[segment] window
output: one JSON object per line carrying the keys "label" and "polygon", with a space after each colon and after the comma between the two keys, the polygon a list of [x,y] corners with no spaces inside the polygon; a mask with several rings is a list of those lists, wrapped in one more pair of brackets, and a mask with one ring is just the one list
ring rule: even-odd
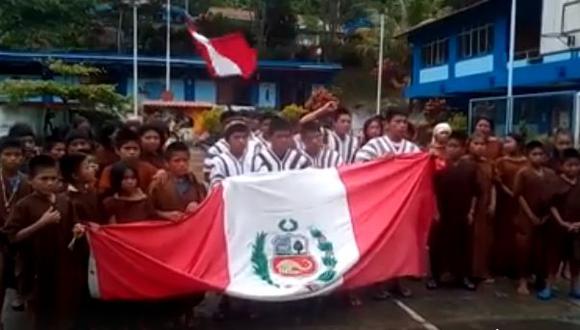
{"label": "window", "polygon": [[436,40],[425,45],[422,49],[422,61],[424,67],[429,67],[441,65],[447,63],[448,59],[449,38],[442,39]]}
{"label": "window", "polygon": [[486,24],[486,25],[465,29],[458,35],[458,41],[459,45],[458,49],[460,58],[467,58],[479,56],[487,54],[491,52],[493,47],[493,24]]}

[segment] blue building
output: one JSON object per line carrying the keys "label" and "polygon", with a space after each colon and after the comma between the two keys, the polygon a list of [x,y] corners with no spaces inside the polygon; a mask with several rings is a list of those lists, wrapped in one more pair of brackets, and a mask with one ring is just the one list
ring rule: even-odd
{"label": "blue building", "polygon": [[478,116],[485,115],[495,119],[497,134],[524,128],[533,135],[549,134],[555,127],[565,127],[575,132],[576,138],[580,137],[580,19],[580,0],[517,0],[515,56],[513,75],[514,97],[514,112],[508,114],[506,96],[508,80],[511,10],[511,0],[482,0],[462,9],[435,20],[426,21],[404,32],[412,50],[412,81],[405,94],[413,99],[445,98],[455,107],[468,111],[470,120]]}

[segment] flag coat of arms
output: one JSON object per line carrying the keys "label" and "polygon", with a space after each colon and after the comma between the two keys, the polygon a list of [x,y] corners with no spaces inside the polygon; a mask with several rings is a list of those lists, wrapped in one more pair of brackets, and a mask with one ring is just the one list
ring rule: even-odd
{"label": "flag coat of arms", "polygon": [[302,299],[331,292],[338,289],[358,288],[399,276],[422,276],[425,272],[425,251],[428,232],[435,205],[432,187],[433,162],[428,154],[415,154],[335,169],[314,169],[230,178],[212,192],[195,214],[179,224],[171,224],[155,221],[125,225],[90,226],[87,234],[91,253],[89,279],[91,292],[95,297],[107,300],[144,300],[180,297],[207,291],[216,291],[240,298],[263,301],[282,301]]}

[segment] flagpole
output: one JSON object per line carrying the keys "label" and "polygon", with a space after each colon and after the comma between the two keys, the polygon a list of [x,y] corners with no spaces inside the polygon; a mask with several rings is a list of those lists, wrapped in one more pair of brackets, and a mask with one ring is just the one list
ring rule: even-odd
{"label": "flagpole", "polygon": [[166,79],[165,86],[166,91],[170,91],[170,84],[171,66],[170,62],[171,50],[171,0],[167,0],[166,5],[166,17],[167,15],[166,24]]}
{"label": "flagpole", "polygon": [[136,0],[133,3],[133,112],[135,116],[138,116],[139,111],[138,110],[138,8],[137,10],[138,4]]}
{"label": "flagpole", "polygon": [[377,92],[376,111],[376,115],[380,115],[381,111],[382,89],[382,78],[384,50],[384,14],[381,14],[380,19],[380,40],[379,53],[378,66],[378,70],[377,77],[378,75],[377,86]]}
{"label": "flagpole", "polygon": [[516,26],[517,14],[517,0],[512,0],[511,13],[510,32],[509,55],[508,70],[507,93],[506,125],[506,134],[510,132],[512,128],[513,124],[514,105],[513,94],[514,65],[515,53]]}

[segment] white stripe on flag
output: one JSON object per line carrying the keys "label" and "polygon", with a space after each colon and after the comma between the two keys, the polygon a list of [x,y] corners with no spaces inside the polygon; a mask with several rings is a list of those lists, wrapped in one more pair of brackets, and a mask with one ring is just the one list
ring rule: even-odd
{"label": "white stripe on flag", "polygon": [[331,291],[342,284],[342,277],[359,260],[359,252],[352,225],[346,190],[336,169],[309,169],[302,171],[289,171],[266,175],[236,177],[225,181],[223,196],[225,204],[224,215],[229,267],[230,283],[226,290],[227,295],[256,300],[280,301],[301,299]]}
{"label": "white stripe on flag", "polygon": [[190,31],[193,37],[197,41],[202,44],[206,48],[214,69],[216,73],[216,75],[222,77],[238,75],[242,75],[242,71],[237,64],[228,58],[219,53],[214,47],[209,39],[195,31]]}

